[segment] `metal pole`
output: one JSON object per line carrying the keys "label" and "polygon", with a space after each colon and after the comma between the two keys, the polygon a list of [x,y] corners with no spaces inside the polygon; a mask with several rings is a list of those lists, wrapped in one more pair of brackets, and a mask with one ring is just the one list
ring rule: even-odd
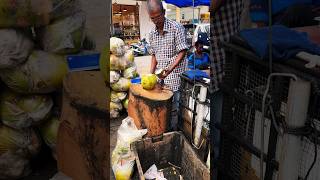
{"label": "metal pole", "polygon": [[[268,0],[268,8],[269,26],[269,61],[269,67],[270,75],[272,72],[272,66],[273,62],[272,51],[272,0]],[[264,180],[264,145],[264,121],[262,121],[261,128],[261,149],[260,166],[260,179],[263,180]],[[265,111],[264,106],[262,110],[263,112]],[[265,118],[263,117],[262,117],[263,119]]]}

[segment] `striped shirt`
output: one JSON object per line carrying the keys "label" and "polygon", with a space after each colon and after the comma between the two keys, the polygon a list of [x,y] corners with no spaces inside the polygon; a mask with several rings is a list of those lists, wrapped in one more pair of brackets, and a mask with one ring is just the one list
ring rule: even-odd
{"label": "striped shirt", "polygon": [[211,31],[211,39],[210,37],[211,44],[210,59],[212,59],[214,63],[211,63],[211,73],[212,78],[211,83],[211,89],[214,91],[218,90],[220,83],[222,83],[225,72],[224,65],[225,67],[225,52],[221,43],[222,42],[228,42],[232,36],[239,32],[240,28],[240,24],[242,9],[243,11],[244,5],[243,0],[227,0],[216,13],[211,13],[211,19],[210,17],[211,25],[210,27]]}
{"label": "striped shirt", "polygon": [[[169,19],[165,18],[164,26],[163,30],[165,35],[161,35],[158,31],[156,27],[153,28],[149,35],[149,43],[150,45],[149,52],[151,55],[155,55],[157,62],[157,69],[166,69],[170,67],[175,61],[180,51],[190,48],[187,44],[185,28],[180,24],[176,22]],[[187,66],[186,56],[179,64],[164,80],[165,85],[169,87],[173,92],[179,90],[181,80],[180,79],[180,75],[186,70]]]}

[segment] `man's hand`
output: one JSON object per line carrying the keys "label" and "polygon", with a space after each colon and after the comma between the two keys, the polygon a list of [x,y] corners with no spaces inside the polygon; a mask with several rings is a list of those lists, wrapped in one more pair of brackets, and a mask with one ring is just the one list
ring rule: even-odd
{"label": "man's hand", "polygon": [[176,59],[172,65],[170,66],[172,67],[170,67],[164,71],[163,76],[160,78],[164,79],[175,69],[184,58],[187,52],[187,50],[183,50],[181,51],[180,51]]}

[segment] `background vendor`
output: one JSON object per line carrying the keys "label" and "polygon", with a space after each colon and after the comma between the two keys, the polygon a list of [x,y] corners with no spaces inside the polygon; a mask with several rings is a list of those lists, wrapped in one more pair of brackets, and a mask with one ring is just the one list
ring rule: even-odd
{"label": "background vendor", "polygon": [[204,52],[203,51],[203,45],[204,43],[200,40],[198,40],[195,44],[195,52],[190,55],[188,59],[188,68],[193,70],[197,69],[201,70],[205,70],[209,68],[210,66],[210,58],[208,54]]}

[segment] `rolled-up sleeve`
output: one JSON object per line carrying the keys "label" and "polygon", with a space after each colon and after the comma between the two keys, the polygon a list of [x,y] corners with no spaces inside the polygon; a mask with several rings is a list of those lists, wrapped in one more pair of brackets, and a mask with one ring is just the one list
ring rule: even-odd
{"label": "rolled-up sleeve", "polygon": [[175,36],[176,42],[176,48],[177,52],[179,52],[183,50],[185,50],[189,48],[188,44],[187,46],[186,35],[185,29],[182,25],[178,27],[175,35],[176,37]]}
{"label": "rolled-up sleeve", "polygon": [[153,36],[152,33],[149,33],[149,39],[148,37],[149,41],[148,44],[149,42],[148,53],[151,55],[155,55],[154,47],[152,46],[153,42],[152,44],[153,40]]}

